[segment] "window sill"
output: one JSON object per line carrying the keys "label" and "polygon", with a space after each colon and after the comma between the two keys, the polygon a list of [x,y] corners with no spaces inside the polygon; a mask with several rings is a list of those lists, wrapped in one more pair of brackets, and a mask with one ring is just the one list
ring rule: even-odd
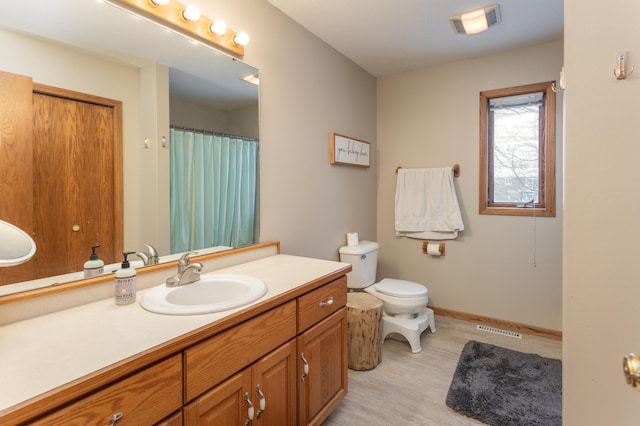
{"label": "window sill", "polygon": [[535,215],[537,217],[555,217],[555,211],[551,209],[535,208],[511,207],[481,207],[479,213],[482,215],[491,215],[514,216],[523,216],[530,217]]}

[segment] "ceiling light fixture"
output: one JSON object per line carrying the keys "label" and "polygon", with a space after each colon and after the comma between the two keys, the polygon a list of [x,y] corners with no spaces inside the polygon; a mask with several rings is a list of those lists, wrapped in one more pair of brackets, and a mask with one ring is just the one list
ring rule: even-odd
{"label": "ceiling light fixture", "polygon": [[194,5],[185,5],[176,0],[103,0],[107,3],[122,9],[135,15],[146,19],[185,36],[206,46],[225,51],[239,57],[244,56],[244,47],[249,41],[249,36],[245,33],[237,33],[227,28],[223,21],[218,20],[214,21],[207,17],[201,15],[198,7]]}
{"label": "ceiling light fixture", "polygon": [[493,5],[463,13],[449,17],[449,20],[454,31],[459,34],[476,34],[485,31],[490,27],[500,22],[501,22],[501,12],[499,4],[493,4]]}

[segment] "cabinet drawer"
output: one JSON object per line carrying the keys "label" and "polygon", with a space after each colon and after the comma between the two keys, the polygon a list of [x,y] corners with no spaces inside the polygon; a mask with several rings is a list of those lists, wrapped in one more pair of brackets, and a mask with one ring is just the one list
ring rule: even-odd
{"label": "cabinet drawer", "polygon": [[234,327],[188,349],[184,352],[185,358],[185,388],[186,402],[190,401],[209,389],[292,338],[296,335],[296,306],[295,301],[291,301]]}
{"label": "cabinet drawer", "polygon": [[344,276],[297,299],[298,309],[298,333],[302,332],[336,311],[346,304],[347,298],[347,278]]}
{"label": "cabinet drawer", "polygon": [[35,423],[45,425],[105,425],[110,424],[112,417],[118,413],[122,414],[121,420],[117,422],[118,426],[127,425],[153,424],[165,418],[182,406],[182,355],[175,355],[170,358],[131,376],[59,410]]}

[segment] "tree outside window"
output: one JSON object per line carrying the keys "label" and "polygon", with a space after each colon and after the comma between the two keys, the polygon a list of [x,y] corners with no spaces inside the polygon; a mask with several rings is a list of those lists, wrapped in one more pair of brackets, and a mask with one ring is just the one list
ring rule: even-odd
{"label": "tree outside window", "polygon": [[555,95],[551,89],[551,82],[481,92],[480,97],[481,122],[480,147],[480,214],[532,215],[532,208],[538,216],[555,216]]}

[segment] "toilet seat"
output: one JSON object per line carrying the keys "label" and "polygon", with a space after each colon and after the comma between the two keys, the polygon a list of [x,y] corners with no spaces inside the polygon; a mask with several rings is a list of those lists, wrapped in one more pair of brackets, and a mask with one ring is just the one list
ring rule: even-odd
{"label": "toilet seat", "polygon": [[426,287],[414,282],[388,278],[384,278],[378,283],[374,285],[375,290],[383,294],[395,297],[404,298],[412,298],[427,296],[427,291]]}

